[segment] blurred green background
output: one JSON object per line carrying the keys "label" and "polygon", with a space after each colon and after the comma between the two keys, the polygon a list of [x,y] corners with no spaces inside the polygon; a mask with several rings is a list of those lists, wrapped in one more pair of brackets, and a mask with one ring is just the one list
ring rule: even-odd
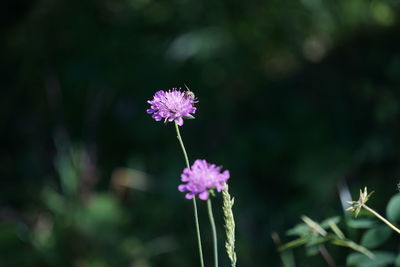
{"label": "blurred green background", "polygon": [[[275,231],[285,240],[285,231],[297,223],[300,215],[305,214],[316,220],[342,213],[337,183],[347,183],[356,198],[359,188],[367,186],[376,192],[370,204],[380,211],[395,192],[400,175],[399,125],[400,65],[399,2],[392,0],[300,0],[239,1],[153,0],[3,0],[0,4],[0,141],[0,266],[135,266],[199,266],[191,203],[177,189],[180,173],[185,165],[172,125],[155,122],[145,111],[155,91],[188,85],[199,99],[196,120],[185,121],[182,133],[191,160],[202,158],[231,170],[230,190],[235,199],[238,266],[280,266],[279,256],[270,236]],[[207,267],[212,261],[211,234],[204,203],[199,203],[201,227],[204,239]],[[214,206],[220,241],[221,266],[228,266],[228,260],[223,250],[221,200],[219,195]],[[296,257],[300,266],[325,266],[320,256],[308,258],[300,250]],[[333,251],[334,258],[343,265],[349,250],[344,248]]]}

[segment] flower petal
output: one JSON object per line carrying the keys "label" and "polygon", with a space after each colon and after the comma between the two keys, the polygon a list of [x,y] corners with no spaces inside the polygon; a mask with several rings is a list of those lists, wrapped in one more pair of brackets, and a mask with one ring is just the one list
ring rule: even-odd
{"label": "flower petal", "polygon": [[209,195],[208,191],[205,191],[199,194],[199,198],[202,200],[207,200],[209,196]]}
{"label": "flower petal", "polygon": [[185,196],[186,199],[193,199],[193,198],[195,194],[191,193],[187,193]]}
{"label": "flower petal", "polygon": [[178,117],[177,119],[176,117],[176,121],[178,125],[178,126],[182,126],[184,122],[182,118],[183,117]]}
{"label": "flower petal", "polygon": [[179,184],[178,189],[181,193],[182,192],[186,191],[186,185],[182,185],[184,184],[180,185]]}

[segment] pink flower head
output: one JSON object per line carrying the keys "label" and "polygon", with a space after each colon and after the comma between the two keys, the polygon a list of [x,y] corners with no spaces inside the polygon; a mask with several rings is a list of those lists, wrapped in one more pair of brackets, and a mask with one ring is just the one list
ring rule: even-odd
{"label": "pink flower head", "polygon": [[147,111],[148,114],[152,114],[152,118],[153,118],[157,121],[164,119],[164,123],[169,122],[176,121],[179,126],[183,126],[183,117],[190,118],[195,118],[191,115],[196,112],[196,107],[193,105],[198,102],[193,96],[174,88],[171,90],[165,91],[161,90],[156,92],[152,100],[147,101],[151,106]]}
{"label": "pink flower head", "polygon": [[182,192],[188,191],[185,196],[188,199],[192,199],[197,193],[200,199],[207,200],[209,196],[208,190],[215,188],[219,193],[221,190],[225,189],[225,185],[230,176],[228,169],[221,173],[221,166],[217,166],[213,164],[208,163],[204,160],[197,159],[194,163],[190,169],[186,167],[181,175],[181,181],[187,183],[179,185],[178,190]]}

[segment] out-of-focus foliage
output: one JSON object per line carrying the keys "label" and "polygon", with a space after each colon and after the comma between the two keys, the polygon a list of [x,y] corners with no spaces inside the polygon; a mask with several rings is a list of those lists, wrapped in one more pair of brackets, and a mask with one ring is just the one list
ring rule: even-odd
{"label": "out-of-focus foliage", "polygon": [[[400,67],[399,2],[382,0],[218,1],[173,0],[169,1],[141,0],[35,0],[2,0],[0,6],[0,86],[2,90],[0,101],[0,179],[0,266],[191,266],[198,261],[191,206],[176,189],[184,163],[172,126],[154,122],[145,112],[148,101],[156,90],[187,84],[200,100],[196,119],[185,123],[182,132],[191,159],[204,158],[228,168],[231,173],[230,190],[235,199],[238,266],[273,266],[279,264],[279,256],[270,237],[271,232],[283,232],[294,224],[303,213],[318,221],[340,213],[337,183],[345,181],[354,189],[366,185],[377,192],[389,192],[372,201],[381,210],[395,190],[400,171],[399,128]],[[210,246],[208,223],[204,205],[199,204],[200,220],[207,250]],[[317,266],[318,262],[302,254],[296,256],[299,266]],[[340,263],[346,263],[347,250],[333,250],[333,257]],[[217,222],[222,242],[222,211],[216,208]],[[221,257],[221,264],[228,264],[227,257]]]}
{"label": "out-of-focus foliage", "polygon": [[[130,227],[130,222],[137,220],[121,205],[121,192],[92,192],[90,179],[94,178],[87,156],[84,150],[78,149],[72,149],[58,153],[56,159],[57,172],[61,181],[60,188],[62,195],[50,186],[44,187],[40,195],[40,199],[44,206],[32,213],[29,226],[17,221],[14,227],[10,222],[0,226],[0,234],[11,237],[0,239],[0,250],[7,253],[1,254],[1,266],[129,266],[149,266],[151,257],[160,254],[176,250],[177,245],[174,236],[160,236],[144,241]],[[23,242],[32,252],[26,255],[26,251],[21,247]],[[21,240],[14,245],[8,241],[12,238]],[[115,186],[126,187],[126,184],[118,184],[117,177]],[[22,250],[24,257],[19,256]],[[127,179],[135,178],[127,175]]]}
{"label": "out-of-focus foliage", "polygon": [[389,220],[398,223],[400,222],[400,194],[395,194],[390,200],[386,208],[386,213]]}
{"label": "out-of-focus foliage", "polygon": [[[299,224],[287,232],[288,235],[298,236],[298,238],[279,247],[279,250],[282,254],[282,260],[287,252],[284,250],[292,249],[304,245],[306,249],[306,254],[309,256],[314,256],[320,253],[328,263],[327,257],[328,253],[325,244],[330,244],[336,246],[347,247],[365,256],[370,259],[374,259],[374,254],[367,249],[366,245],[362,246],[345,237],[345,236],[338,226],[340,219],[339,217],[328,218],[319,224],[306,216],[302,216],[303,223]],[[287,267],[296,265],[288,265]]]}
{"label": "out-of-focus foliage", "polygon": [[[299,237],[283,245],[277,244],[281,255],[282,262],[284,267],[290,267],[295,266],[295,262],[292,250],[297,247],[304,246],[306,253],[309,257],[318,256],[322,257],[328,266],[336,265],[335,261],[330,254],[329,251],[333,249],[335,245],[349,248],[354,251],[349,253],[346,259],[346,266],[354,266],[361,267],[368,266],[372,267],[400,265],[400,254],[398,254],[398,244],[397,246],[398,233],[395,232],[395,238],[391,238],[393,231],[370,213],[366,213],[366,217],[358,219],[352,219],[346,215],[344,224],[338,224],[340,221],[340,217],[335,217],[326,219],[320,224],[305,216],[301,216],[304,222],[287,231],[287,235]],[[390,200],[386,208],[388,217],[395,218],[392,214],[399,212],[396,206],[399,199],[399,194],[395,194]],[[351,240],[347,239],[339,226],[346,230],[354,238],[360,239],[360,245]],[[288,263],[288,257],[292,258],[291,263]],[[325,244],[330,245],[325,248]],[[399,221],[394,219],[393,222]]]}

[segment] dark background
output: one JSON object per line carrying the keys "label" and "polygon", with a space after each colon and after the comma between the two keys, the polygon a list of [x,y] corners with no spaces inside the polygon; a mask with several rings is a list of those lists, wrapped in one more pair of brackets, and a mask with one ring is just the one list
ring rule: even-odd
{"label": "dark background", "polygon": [[[339,182],[348,184],[355,199],[359,188],[366,186],[376,191],[370,204],[380,211],[395,192],[400,175],[399,125],[400,63],[399,5],[397,1],[327,0],[280,1],[194,0],[75,0],[65,1],[43,0],[3,0],[0,4],[0,141],[0,266],[135,266],[198,266],[198,260],[192,206],[177,189],[180,173],[185,165],[172,125],[154,121],[145,111],[155,91],[188,85],[200,100],[195,120],[187,120],[182,128],[182,133],[191,161],[201,157],[231,170],[230,190],[235,199],[238,266],[280,266],[279,257],[270,234],[276,231],[286,242],[285,231],[297,223],[303,213],[316,220],[342,213],[337,186]],[[210,231],[204,202],[199,204],[207,267],[212,258]],[[221,200],[219,195],[214,204],[219,233],[221,266],[229,266],[223,247]],[[299,266],[325,266],[319,255],[308,259],[300,249],[295,253]],[[343,248],[332,251],[337,262],[343,265],[349,250]]]}

